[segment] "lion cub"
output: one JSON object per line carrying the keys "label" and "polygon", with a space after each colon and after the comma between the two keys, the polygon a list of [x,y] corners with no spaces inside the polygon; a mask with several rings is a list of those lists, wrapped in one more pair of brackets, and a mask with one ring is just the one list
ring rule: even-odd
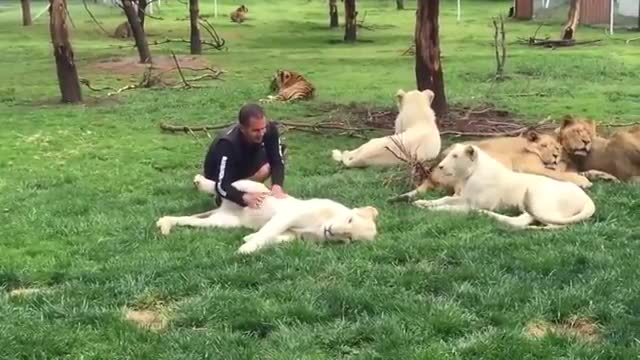
{"label": "lion cub", "polygon": [[[462,196],[447,196],[437,200],[416,200],[413,205],[436,210],[461,211],[477,210],[514,227],[525,228],[536,222],[555,228],[582,221],[591,217],[595,211],[595,204],[582,188],[573,183],[562,181],[539,175],[516,172],[508,168],[475,145],[456,144],[437,166],[446,175],[463,182]],[[518,208],[524,214],[514,217],[494,213],[495,209]]]}

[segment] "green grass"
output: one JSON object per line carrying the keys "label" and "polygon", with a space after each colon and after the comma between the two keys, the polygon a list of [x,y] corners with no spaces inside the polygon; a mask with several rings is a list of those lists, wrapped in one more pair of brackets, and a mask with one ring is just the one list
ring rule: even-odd
{"label": "green grass", "polygon": [[[389,171],[341,169],[330,160],[330,148],[356,146],[362,140],[291,132],[285,135],[291,150],[285,188],[298,197],[329,197],[352,206],[373,205],[380,209],[379,239],[369,244],[331,245],[291,243],[246,258],[234,254],[247,230],[222,231],[180,228],[164,239],[153,226],[161,215],[192,213],[210,208],[210,198],[194,191],[190,179],[199,171],[209,139],[160,133],[161,121],[190,124],[231,122],[242,104],[266,96],[269,76],[279,67],[303,72],[318,88],[318,99],[308,103],[267,105],[268,115],[275,119],[297,119],[318,114],[317,103],[364,103],[389,108],[397,88],[414,88],[414,59],[400,56],[413,39],[414,3],[405,11],[394,11],[394,1],[361,1],[359,10],[373,30],[361,30],[358,37],[372,41],[349,45],[328,43],[342,38],[342,30],[330,31],[325,1],[290,1],[246,2],[251,20],[242,25],[229,23],[226,15],[238,5],[222,2],[220,18],[211,20],[228,43],[228,52],[207,51],[206,60],[227,70],[223,80],[197,90],[145,90],[125,92],[114,101],[74,106],[60,106],[46,13],[30,28],[21,28],[19,6],[0,7],[0,78],[0,235],[0,284],[6,292],[18,288],[42,288],[48,291],[24,297],[0,296],[0,357],[8,359],[242,359],[246,358],[303,359],[365,358],[404,359],[633,359],[640,352],[639,212],[638,187],[598,183],[590,191],[599,209],[592,220],[558,232],[513,231],[479,215],[438,214],[399,204],[387,204],[385,199],[407,188],[382,186]],[[553,50],[509,45],[507,71],[511,79],[498,85],[489,81],[495,68],[490,17],[506,10],[511,2],[464,1],[463,23],[455,24],[455,1],[442,1],[441,38],[448,99],[453,103],[472,104],[491,102],[534,122],[548,116],[557,119],[567,113],[590,116],[602,122],[632,122],[640,113],[640,47],[608,38],[597,45]],[[89,78],[97,86],[121,86],[137,78],[90,71],[97,60],[115,56],[137,56],[133,49],[116,49],[125,42],[105,38],[85,14],[81,2],[72,1],[71,14],[78,29],[70,30],[81,77]],[[533,341],[522,334],[529,321],[564,322],[575,315],[599,324],[600,341],[590,344],[555,335]],[[187,14],[184,6],[173,0],[160,11],[164,21],[147,20],[152,39],[187,36],[188,22],[174,20]],[[171,311],[168,327],[159,333],[140,329],[122,319],[124,308],[150,309],[157,307]],[[508,41],[534,34],[536,23],[507,21]],[[123,18],[117,11],[90,5],[110,32]],[[185,43],[152,47],[152,54],[189,53]],[[579,39],[604,38],[601,30],[582,27]],[[543,26],[540,33],[559,37],[560,23]],[[546,97],[514,97],[509,94],[543,92]],[[211,0],[200,5],[204,14],[213,13]],[[45,6],[40,1],[32,6],[35,14]],[[97,96],[83,88],[86,98]],[[620,33],[614,39],[633,37]]]}

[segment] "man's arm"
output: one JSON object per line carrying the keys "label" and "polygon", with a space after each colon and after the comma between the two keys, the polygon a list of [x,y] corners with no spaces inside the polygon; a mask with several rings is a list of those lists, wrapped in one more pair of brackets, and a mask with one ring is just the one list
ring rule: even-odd
{"label": "man's arm", "polygon": [[274,123],[270,123],[270,128],[264,140],[266,154],[271,170],[271,183],[274,185],[278,185],[282,187],[284,181],[285,169],[280,146],[280,137],[278,133],[277,125]]}
{"label": "man's arm", "polygon": [[240,191],[231,185],[232,181],[235,177],[236,170],[234,167],[235,160],[233,157],[233,149],[231,144],[226,141],[219,141],[215,146],[213,150],[213,155],[206,160],[214,163],[204,165],[207,168],[216,168],[218,173],[212,174],[206,174],[205,176],[209,177],[216,182],[215,190],[218,195],[235,203],[241,206],[247,206],[243,199],[244,192]]}

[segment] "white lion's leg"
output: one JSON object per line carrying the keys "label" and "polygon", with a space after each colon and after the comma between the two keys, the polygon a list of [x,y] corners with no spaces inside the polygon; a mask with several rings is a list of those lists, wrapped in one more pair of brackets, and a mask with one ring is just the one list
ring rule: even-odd
{"label": "white lion's leg", "polygon": [[215,194],[215,190],[216,182],[213,181],[206,178],[202,175],[201,174],[197,174],[194,178],[193,183],[197,190],[208,194]]}
{"label": "white lion's leg", "polygon": [[210,216],[205,218],[194,216],[164,216],[157,221],[156,226],[160,228],[161,233],[164,235],[168,235],[174,226],[208,227],[232,228],[241,226],[240,221],[238,217],[217,211]]}
{"label": "white lion's leg", "polygon": [[500,214],[490,211],[481,209],[479,212],[490,216],[499,221],[518,228],[526,228],[536,220],[528,213],[524,213],[518,216],[513,217]]}
{"label": "white lion's leg", "polygon": [[431,180],[427,179],[421,183],[418,187],[411,191],[388,199],[388,201],[392,202],[399,201],[408,201],[414,199],[418,195],[431,189],[435,187]]}
{"label": "white lion's leg", "polygon": [[413,202],[414,205],[420,207],[425,208],[434,207],[438,207],[446,205],[458,206],[467,205],[465,198],[458,196],[446,196],[436,200],[417,200]]}
{"label": "white lion's leg", "polygon": [[297,214],[293,215],[289,214],[277,214],[273,217],[255,233],[245,236],[245,242],[238,250],[239,253],[245,253],[243,254],[251,253],[270,244],[281,242],[278,238],[279,236],[281,241],[286,238],[281,236],[285,234],[302,214]]}
{"label": "white lion's leg", "polygon": [[[347,167],[365,167],[375,165],[393,165],[402,163],[394,154],[394,153],[402,157],[403,155],[395,146],[389,135],[385,137],[377,138],[372,139],[353,150],[340,152],[335,150],[331,153],[334,159],[340,158],[341,162]],[[392,152],[387,149],[387,147],[391,148]]]}
{"label": "white lion's leg", "polygon": [[467,212],[476,209],[466,204],[461,204],[463,205],[441,205],[433,207],[429,207],[430,210],[435,211],[440,211],[459,212]]}

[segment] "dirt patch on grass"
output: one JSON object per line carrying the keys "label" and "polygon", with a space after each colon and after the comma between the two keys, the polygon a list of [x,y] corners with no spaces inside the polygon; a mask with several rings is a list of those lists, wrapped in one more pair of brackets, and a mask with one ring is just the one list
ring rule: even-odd
{"label": "dirt patch on grass", "polygon": [[[525,121],[517,115],[505,110],[498,109],[492,104],[483,104],[475,107],[452,104],[447,115],[437,119],[439,129],[442,135],[471,136],[506,135],[519,135],[531,127],[544,131],[555,128],[553,123],[542,122],[535,124]],[[398,111],[394,108],[375,108],[355,103],[345,105],[341,104],[324,103],[314,107],[312,111],[319,113],[317,117],[311,116],[311,120],[315,118],[320,121],[337,122],[343,123],[347,127],[364,127],[383,130],[393,130],[395,121]]]}
{"label": "dirt patch on grass", "polygon": [[[137,56],[131,57],[119,57],[104,59],[97,62],[89,66],[90,70],[105,72],[112,74],[129,75],[141,75],[150,64],[140,64]],[[210,66],[207,61],[200,56],[190,55],[175,55],[182,68],[202,68]],[[175,66],[175,62],[171,56],[155,55],[152,57],[153,61],[151,68],[155,71],[161,72],[174,70]]]}
{"label": "dirt patch on grass", "polygon": [[127,309],[125,315],[125,319],[135,324],[141,328],[148,329],[153,331],[157,331],[166,328],[168,322],[168,318],[166,314],[161,309],[147,310],[135,310]]}
{"label": "dirt patch on grass", "polygon": [[559,336],[577,339],[581,341],[591,343],[599,341],[600,338],[598,326],[593,322],[588,319],[576,317],[572,317],[560,323],[552,323],[540,320],[533,321],[528,324],[525,329],[525,333],[529,338],[539,339],[544,337],[549,334],[554,334]]}

